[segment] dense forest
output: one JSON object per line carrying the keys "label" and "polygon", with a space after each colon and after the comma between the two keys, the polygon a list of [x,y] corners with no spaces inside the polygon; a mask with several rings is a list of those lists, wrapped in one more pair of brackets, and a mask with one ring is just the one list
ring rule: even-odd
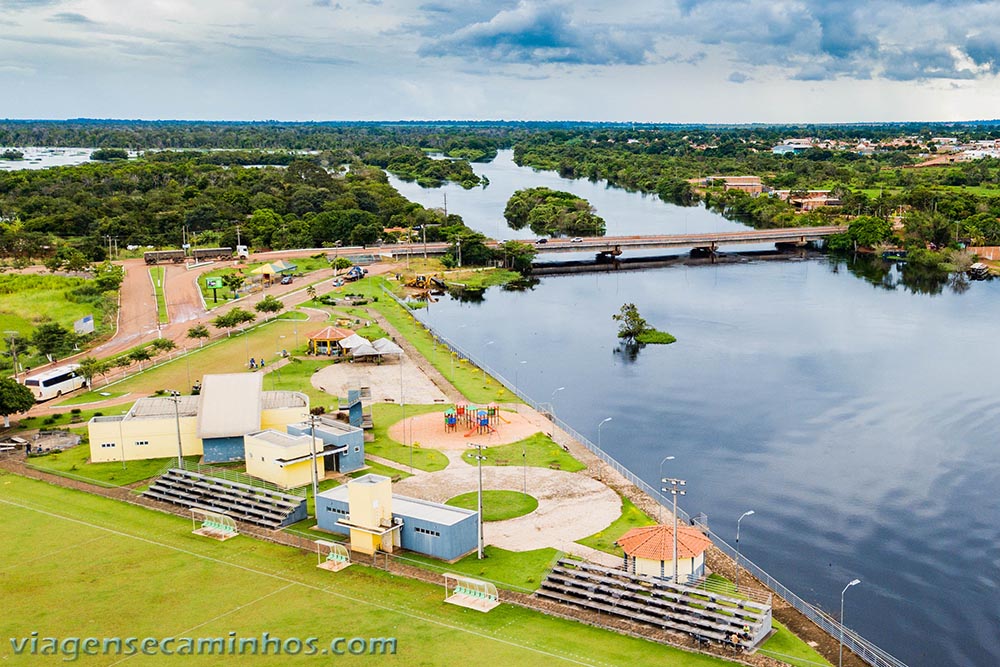
{"label": "dense forest", "polygon": [[[1000,160],[988,158],[929,168],[914,168],[940,135],[964,140],[1000,138],[1000,124],[993,122],[950,124],[876,124],[813,126],[723,126],[574,123],[435,122],[359,123],[233,123],[79,120],[75,121],[0,121],[0,146],[88,146],[107,161],[69,167],[0,173],[0,255],[34,258],[55,253],[55,238],[69,240],[91,260],[101,260],[106,236],[118,237],[120,243],[177,247],[187,233],[200,245],[235,245],[236,225],[256,249],[389,242],[401,235],[385,228],[423,228],[429,239],[471,243],[466,260],[489,256],[479,237],[455,217],[408,202],[388,185],[383,169],[431,188],[450,180],[467,188],[488,186],[472,169],[471,161],[492,159],[498,149],[513,147],[517,164],[556,171],[569,178],[604,179],[614,185],[657,195],[680,206],[702,204],[755,226],[791,226],[849,221],[860,216],[891,222],[886,242],[931,247],[957,243],[1000,244]],[[712,175],[759,175],[767,187],[792,191],[829,190],[841,203],[803,214],[787,201],[698,183]],[[813,149],[776,156],[770,147],[792,137],[820,137],[829,141],[904,139],[865,154],[850,150]],[[550,202],[541,200],[529,207],[552,213]],[[565,228],[558,233],[600,233],[588,225],[586,230]],[[140,158],[121,159],[123,149],[140,152]]]}

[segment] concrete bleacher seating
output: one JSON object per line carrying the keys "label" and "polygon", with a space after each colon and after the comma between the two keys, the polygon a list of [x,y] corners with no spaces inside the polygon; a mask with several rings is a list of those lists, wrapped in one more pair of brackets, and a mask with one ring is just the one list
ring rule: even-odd
{"label": "concrete bleacher seating", "polygon": [[690,587],[593,564],[563,559],[555,566],[536,592],[538,596],[690,635],[702,640],[709,640],[751,648],[771,631],[771,607],[769,603],[747,600],[740,597]]}
{"label": "concrete bleacher seating", "polygon": [[302,498],[175,468],[169,470],[155,481],[143,495],[151,498],[178,505],[224,514],[238,521],[273,529],[288,525],[306,518],[306,502]]}

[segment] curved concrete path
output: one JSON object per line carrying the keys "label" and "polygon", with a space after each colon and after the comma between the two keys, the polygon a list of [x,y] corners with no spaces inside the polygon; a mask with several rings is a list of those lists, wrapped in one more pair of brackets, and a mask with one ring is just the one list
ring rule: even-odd
{"label": "curved concrete path", "polygon": [[[600,482],[582,474],[534,467],[502,466],[483,466],[483,488],[522,491],[525,484],[527,492],[538,500],[538,508],[528,515],[504,521],[486,523],[484,529],[485,543],[513,551],[524,551],[550,547],[613,567],[621,565],[620,558],[575,543],[575,541],[601,531],[621,515],[621,502],[618,494]],[[436,502],[443,502],[457,495],[476,491],[478,487],[477,467],[460,460],[464,452],[449,450],[446,454],[451,462],[447,469],[433,473],[420,473],[394,484],[394,492]]]}

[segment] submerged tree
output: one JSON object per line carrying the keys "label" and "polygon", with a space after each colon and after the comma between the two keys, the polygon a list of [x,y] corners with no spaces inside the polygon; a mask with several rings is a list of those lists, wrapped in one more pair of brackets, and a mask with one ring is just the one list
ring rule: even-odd
{"label": "submerged tree", "polygon": [[627,303],[623,305],[618,313],[611,317],[619,323],[618,337],[626,343],[635,343],[637,338],[649,328],[645,319],[641,317],[635,304]]}

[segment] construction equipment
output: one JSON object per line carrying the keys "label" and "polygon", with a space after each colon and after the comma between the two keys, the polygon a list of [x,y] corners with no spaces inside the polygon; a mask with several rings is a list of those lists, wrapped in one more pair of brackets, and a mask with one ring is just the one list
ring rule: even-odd
{"label": "construction equipment", "polygon": [[430,276],[418,275],[404,284],[408,287],[419,289],[437,289],[444,290],[448,288],[445,282],[437,278]]}
{"label": "construction equipment", "polygon": [[356,265],[351,267],[343,277],[344,280],[349,281],[354,281],[359,280],[365,276],[369,272],[361,266]]}

